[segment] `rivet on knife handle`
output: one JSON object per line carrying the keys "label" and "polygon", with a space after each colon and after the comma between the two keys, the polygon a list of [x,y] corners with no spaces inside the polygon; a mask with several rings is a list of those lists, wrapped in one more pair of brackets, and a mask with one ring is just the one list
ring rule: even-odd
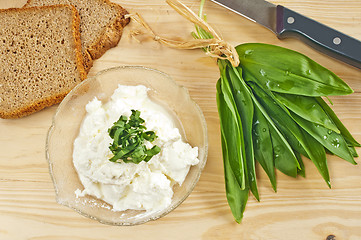
{"label": "rivet on knife handle", "polygon": [[361,42],[355,39],[329,27],[304,16],[280,5],[277,5],[277,27],[276,31],[279,38],[294,37],[298,38],[320,51],[328,55],[361,69]]}

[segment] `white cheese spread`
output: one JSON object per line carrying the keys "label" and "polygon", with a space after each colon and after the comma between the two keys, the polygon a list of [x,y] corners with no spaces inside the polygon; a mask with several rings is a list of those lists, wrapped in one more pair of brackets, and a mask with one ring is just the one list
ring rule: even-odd
{"label": "white cheese spread", "polygon": [[[73,162],[84,188],[76,191],[77,196],[92,195],[112,205],[114,211],[121,211],[129,209],[142,210],[149,212],[159,211],[170,205],[173,194],[173,184],[182,184],[191,166],[198,164],[198,147],[193,148],[182,140],[181,135],[173,119],[164,108],[150,99],[147,93],[149,89],[144,86],[127,86],[119,85],[107,103],[103,103],[95,98],[86,105],[86,114],[78,136],[74,141]],[[154,131],[158,138],[151,143],[146,142],[148,148],[157,145],[162,151],[147,162],[143,161],[138,164],[132,163],[116,163],[108,161],[113,155],[108,148],[112,142],[107,130],[123,115],[130,117],[132,109],[141,111],[140,117],[144,119],[147,131]]]}

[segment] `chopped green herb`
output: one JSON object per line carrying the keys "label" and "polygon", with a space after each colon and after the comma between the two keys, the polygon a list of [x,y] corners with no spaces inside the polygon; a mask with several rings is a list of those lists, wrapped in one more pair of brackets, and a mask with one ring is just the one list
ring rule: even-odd
{"label": "chopped green herb", "polygon": [[145,121],[140,117],[140,111],[136,110],[131,110],[132,112],[131,116],[128,118],[122,115],[117,122],[114,123],[112,127],[108,129],[109,136],[115,141],[108,147],[114,155],[112,158],[108,159],[113,162],[123,162],[127,163],[131,162],[136,164],[144,161],[148,162],[153,156],[157,154],[162,150],[156,145],[149,149],[144,145],[144,141],[153,142],[157,137],[154,131],[145,131],[146,127],[142,125]]}

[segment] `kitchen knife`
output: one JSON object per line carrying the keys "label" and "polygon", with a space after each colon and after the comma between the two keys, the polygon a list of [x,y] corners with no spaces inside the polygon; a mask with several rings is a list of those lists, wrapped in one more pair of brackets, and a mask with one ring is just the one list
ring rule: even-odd
{"label": "kitchen knife", "polygon": [[234,12],[262,25],[269,29],[276,34],[278,38],[294,37],[298,38],[318,50],[328,55],[361,69],[361,42],[358,40],[320,23],[304,16],[283,6],[273,4],[263,0],[210,0]]}

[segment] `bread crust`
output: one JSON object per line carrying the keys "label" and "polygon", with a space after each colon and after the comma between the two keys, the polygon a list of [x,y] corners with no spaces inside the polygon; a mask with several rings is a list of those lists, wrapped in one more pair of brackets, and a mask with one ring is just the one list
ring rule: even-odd
{"label": "bread crust", "polygon": [[103,31],[100,37],[90,46],[89,46],[87,50],[93,60],[100,58],[105,52],[111,48],[116,47],[120,40],[122,35],[123,29],[129,22],[131,18],[125,18],[125,15],[129,13],[124,8],[117,4],[113,3],[108,0],[103,0],[104,3],[110,5],[118,10],[117,16]]}
{"label": "bread crust", "polygon": [[15,119],[27,116],[31,114],[39,111],[45,108],[61,102],[63,98],[67,95],[68,91],[67,92],[53,96],[39,100],[40,101],[35,101],[29,105],[19,109],[15,109],[14,111],[10,112],[0,112],[0,117],[4,119]]}
{"label": "bread crust", "polygon": [[84,61],[85,59],[83,58],[81,42],[80,29],[80,18],[79,14],[77,10],[74,6],[70,5],[65,5],[63,6],[71,7],[73,14],[73,18],[72,29],[75,45],[76,60],[78,69],[80,73],[81,80],[83,81],[87,76],[88,71],[86,71]]}
{"label": "bread crust", "polygon": [[[116,9],[118,13],[115,19],[111,22],[104,28],[102,33],[98,39],[97,39],[89,46],[83,52],[83,60],[85,69],[87,73],[88,73],[93,64],[93,60],[100,58],[106,51],[118,45],[122,35],[123,29],[130,21],[130,18],[125,18],[125,15],[129,13],[121,6],[108,0],[100,0],[105,4],[107,4]],[[26,8],[30,4],[32,0],[27,0],[26,4],[22,7]]]}
{"label": "bread crust", "polygon": [[[29,11],[39,9],[50,8],[65,7],[71,9],[72,13],[72,31],[75,49],[77,67],[79,72],[81,81],[83,81],[87,76],[87,72],[85,71],[83,59],[81,49],[81,44],[79,27],[80,25],[80,18],[78,12],[74,6],[68,5],[55,5],[51,6],[33,7],[27,9],[19,8],[13,8],[0,10],[0,12],[13,11]],[[0,117],[6,119],[11,119],[23,117],[31,114],[58,103],[64,98],[71,89],[67,89],[62,92],[58,94],[49,97],[45,97],[39,100],[35,100],[30,104],[21,108],[15,109],[10,112],[6,112],[0,111]],[[51,79],[48,80],[51,81]]]}

